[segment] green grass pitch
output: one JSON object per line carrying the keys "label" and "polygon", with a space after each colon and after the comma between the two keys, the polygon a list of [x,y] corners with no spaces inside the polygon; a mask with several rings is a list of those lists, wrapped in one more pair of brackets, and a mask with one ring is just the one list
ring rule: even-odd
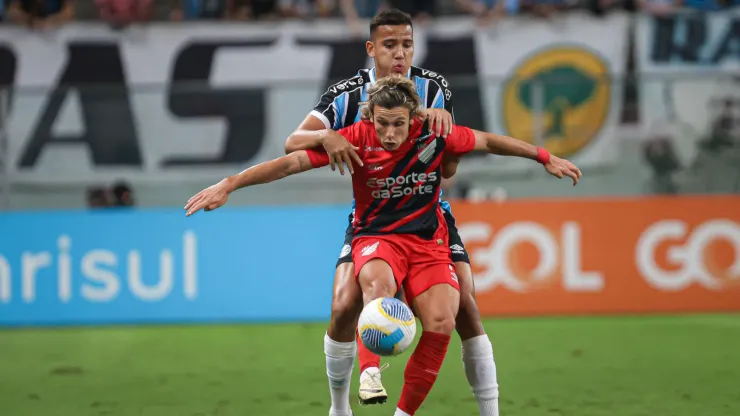
{"label": "green grass pitch", "polygon": [[[298,325],[161,326],[58,329],[0,330],[0,414],[7,416],[194,416],[198,415],[283,416],[328,415],[329,400],[322,345],[325,324]],[[501,416],[740,416],[740,315],[683,316],[489,319],[485,322],[496,353],[501,396]],[[418,416],[477,416],[477,408],[462,371],[459,339],[455,336],[438,381]],[[391,360],[383,379],[390,396],[387,404],[365,407],[356,404],[357,370],[353,375],[352,398],[356,416],[392,415],[399,395],[407,353]]]}

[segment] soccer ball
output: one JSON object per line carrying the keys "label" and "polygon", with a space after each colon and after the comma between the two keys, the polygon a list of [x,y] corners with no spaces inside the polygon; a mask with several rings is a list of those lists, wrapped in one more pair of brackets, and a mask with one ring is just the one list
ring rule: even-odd
{"label": "soccer ball", "polygon": [[412,343],[416,334],[416,320],[410,308],[401,301],[395,298],[379,298],[372,301],[365,306],[359,318],[358,327],[358,332],[363,343],[367,349],[377,355],[384,356],[394,356],[403,353]]}

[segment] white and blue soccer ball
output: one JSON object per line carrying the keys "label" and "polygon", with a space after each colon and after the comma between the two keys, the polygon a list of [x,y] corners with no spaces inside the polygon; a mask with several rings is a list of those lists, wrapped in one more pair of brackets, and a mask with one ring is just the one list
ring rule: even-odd
{"label": "white and blue soccer ball", "polygon": [[379,298],[372,301],[365,306],[359,318],[358,327],[358,332],[362,341],[366,348],[375,354],[382,356],[394,356],[403,353],[412,343],[416,334],[416,320],[410,308],[401,301],[395,298]]}

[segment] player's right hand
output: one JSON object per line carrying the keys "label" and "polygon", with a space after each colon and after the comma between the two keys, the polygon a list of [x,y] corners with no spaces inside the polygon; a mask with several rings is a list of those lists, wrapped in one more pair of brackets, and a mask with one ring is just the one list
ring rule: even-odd
{"label": "player's right hand", "polygon": [[573,182],[573,186],[577,185],[582,175],[581,171],[574,164],[567,160],[552,155],[549,162],[544,166],[548,173],[560,179],[566,176],[571,178]]}
{"label": "player's right hand", "polygon": [[329,164],[333,172],[338,165],[341,174],[344,175],[344,168],[343,164],[346,165],[350,173],[354,175],[353,163],[353,159],[359,166],[363,166],[362,160],[356,152],[360,149],[352,145],[344,136],[333,130],[329,130],[323,139],[322,144],[329,157]]}
{"label": "player's right hand", "polygon": [[212,211],[224,205],[228,200],[229,192],[226,183],[222,181],[203,190],[189,199],[184,209],[187,211],[186,216],[190,216],[202,209],[205,211]]}

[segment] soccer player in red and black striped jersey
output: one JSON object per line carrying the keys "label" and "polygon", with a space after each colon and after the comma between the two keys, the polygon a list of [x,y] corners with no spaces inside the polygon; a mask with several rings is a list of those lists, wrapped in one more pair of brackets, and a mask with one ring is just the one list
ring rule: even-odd
{"label": "soccer player in red and black striped jersey", "polygon": [[[448,229],[439,202],[442,158],[447,154],[457,156],[475,150],[536,160],[551,174],[560,178],[568,175],[576,185],[582,173],[571,163],[551,155],[545,150],[515,139],[455,125],[445,139],[432,132],[427,123],[418,118],[420,100],[413,83],[403,76],[394,75],[379,80],[369,91],[362,121],[339,131],[357,150],[363,165],[355,167],[352,180],[356,203],[356,213],[354,221],[353,257],[356,279],[361,288],[365,304],[380,297],[393,297],[401,287],[421,322],[423,330],[420,340],[409,360],[404,375],[404,383],[395,416],[414,415],[433,387],[447,351],[459,306],[459,287],[447,240]],[[329,157],[321,148],[295,152],[272,161],[261,163],[204,190],[189,200],[185,207],[188,216],[202,209],[214,210],[226,203],[230,193],[243,187],[266,183],[329,164]],[[317,137],[327,132],[313,132]]]}
{"label": "soccer player in red and black striped jersey", "polygon": [[[439,135],[445,137],[454,121],[453,92],[448,82],[441,74],[412,65],[415,49],[412,19],[408,14],[396,9],[388,9],[377,14],[369,23],[370,38],[366,43],[366,52],[375,65],[370,69],[362,69],[354,76],[330,86],[295,131],[285,142],[286,153],[311,149],[320,145],[328,152],[332,171],[337,163],[340,171],[344,175],[343,162],[352,173],[352,165],[358,158],[351,145],[338,131],[361,120],[361,102],[367,101],[367,91],[378,79],[391,74],[406,75],[414,84],[422,103],[423,115]],[[360,369],[358,391],[359,402],[364,405],[385,403],[388,395],[382,381],[381,373],[389,364],[380,365],[380,357],[368,350],[353,331],[344,332],[339,328],[355,328],[350,323],[362,306],[362,295],[359,287],[355,284],[352,248],[355,200],[353,200],[343,241],[336,265],[330,317],[323,343],[325,352],[327,373],[332,391],[332,403],[336,404],[330,416],[346,416],[350,410],[337,404],[345,402],[351,377],[352,363],[347,357],[356,349]],[[440,194],[440,201],[449,230],[449,245],[460,285],[460,304],[456,328],[462,344],[461,357],[466,376],[483,416],[497,416],[498,386],[493,348],[482,324],[475,298],[473,276],[469,257],[455,224],[451,206]],[[442,168],[443,178],[454,176],[457,166],[457,158],[447,156]],[[321,144],[306,139],[302,132],[329,129]]]}

